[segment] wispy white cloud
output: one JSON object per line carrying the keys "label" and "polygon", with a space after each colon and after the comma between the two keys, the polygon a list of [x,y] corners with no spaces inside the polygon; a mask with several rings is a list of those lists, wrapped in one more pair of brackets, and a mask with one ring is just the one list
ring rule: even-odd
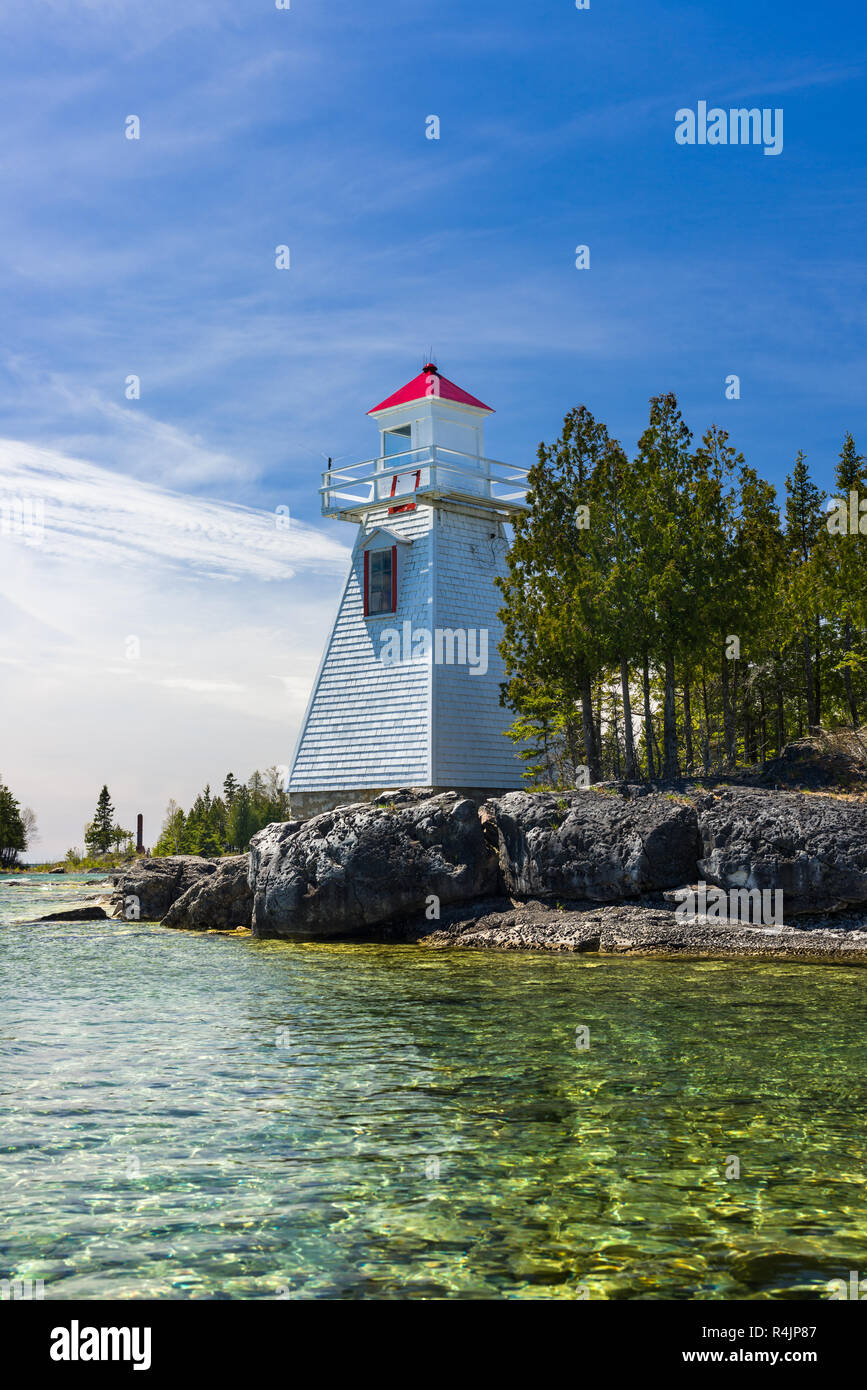
{"label": "wispy white cloud", "polygon": [[[288,516],[182,494],[54,452],[14,441],[0,441],[0,507],[6,507],[6,540],[36,547],[47,556],[74,558],[78,563],[136,568],[157,562],[167,571],[182,568],[214,577],[277,580],[291,578],[298,569],[335,574],[345,567],[347,551],[334,537]],[[201,470],[214,477],[213,456],[202,450]],[[20,499],[26,506],[20,521],[15,505]],[[229,469],[232,460],[219,459]],[[167,428],[169,437],[179,433]]]}
{"label": "wispy white cloud", "polygon": [[183,494],[51,450],[0,440],[0,642],[3,773],[25,804],[36,807],[42,830],[39,853],[56,856],[77,840],[101,783],[107,780],[124,825],[142,810],[152,844],[170,794],[187,805],[205,781],[217,782],[230,768],[243,777],[257,766],[287,763],[348,561],[341,535],[293,521],[281,530],[273,513]]}

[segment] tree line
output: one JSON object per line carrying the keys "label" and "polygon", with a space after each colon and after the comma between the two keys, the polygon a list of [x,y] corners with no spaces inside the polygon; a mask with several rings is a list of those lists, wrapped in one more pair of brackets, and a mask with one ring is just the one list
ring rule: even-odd
{"label": "tree line", "polygon": [[239,782],[231,772],[225,776],[221,795],[212,796],[210,784],[201,791],[186,814],[174,799],[169,802],[159,839],[152,852],[156,855],[195,854],[209,857],[246,852],[253,835],[268,823],[289,820],[289,797],[284,788],[284,770],[272,766],[263,774],[256,770],[245,783]]}
{"label": "tree line", "polygon": [[805,455],[799,452],[786,481],[782,515],[775,490],[736,450],[727,432],[713,424],[696,444],[672,393],[652,397],[649,420],[633,458],[583,404],[567,414],[558,440],[541,446],[528,480],[529,513],[516,519],[506,575],[498,581],[503,594],[503,702],[517,714],[511,731],[533,784],[571,787],[583,779],[667,779],[763,765],[790,741],[822,726],[858,726],[867,709],[867,464],[847,433],[833,475],[835,507],[812,479]]}

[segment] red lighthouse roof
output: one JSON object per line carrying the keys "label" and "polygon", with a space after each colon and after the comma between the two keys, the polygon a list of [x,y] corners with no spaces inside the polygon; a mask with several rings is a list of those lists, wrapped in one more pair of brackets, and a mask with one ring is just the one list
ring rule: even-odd
{"label": "red lighthouse roof", "polygon": [[428,362],[419,375],[367,413],[372,415],[384,410],[429,397],[436,397],[477,408],[492,413],[492,409],[440,374],[436,366]]}

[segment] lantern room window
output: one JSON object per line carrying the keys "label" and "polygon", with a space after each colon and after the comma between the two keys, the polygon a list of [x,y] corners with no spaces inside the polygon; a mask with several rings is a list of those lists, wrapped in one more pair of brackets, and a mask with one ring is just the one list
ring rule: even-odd
{"label": "lantern room window", "polygon": [[383,452],[385,457],[406,453],[412,449],[412,433],[410,425],[387,430],[383,432]]}
{"label": "lantern room window", "polygon": [[395,612],[397,604],[397,547],[364,551],[364,616],[373,616]]}

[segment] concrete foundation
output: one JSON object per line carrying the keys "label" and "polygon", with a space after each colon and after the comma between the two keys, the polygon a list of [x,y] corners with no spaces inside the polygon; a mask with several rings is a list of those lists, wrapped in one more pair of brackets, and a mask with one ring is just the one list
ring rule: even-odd
{"label": "concrete foundation", "polygon": [[[290,819],[306,820],[336,807],[360,803],[369,803],[381,796],[396,795],[400,788],[374,788],[297,792],[290,792]],[[431,797],[448,791],[455,791],[479,804],[487,799],[504,795],[515,788],[474,788],[449,786],[433,787],[412,787],[413,792],[421,792]]]}

